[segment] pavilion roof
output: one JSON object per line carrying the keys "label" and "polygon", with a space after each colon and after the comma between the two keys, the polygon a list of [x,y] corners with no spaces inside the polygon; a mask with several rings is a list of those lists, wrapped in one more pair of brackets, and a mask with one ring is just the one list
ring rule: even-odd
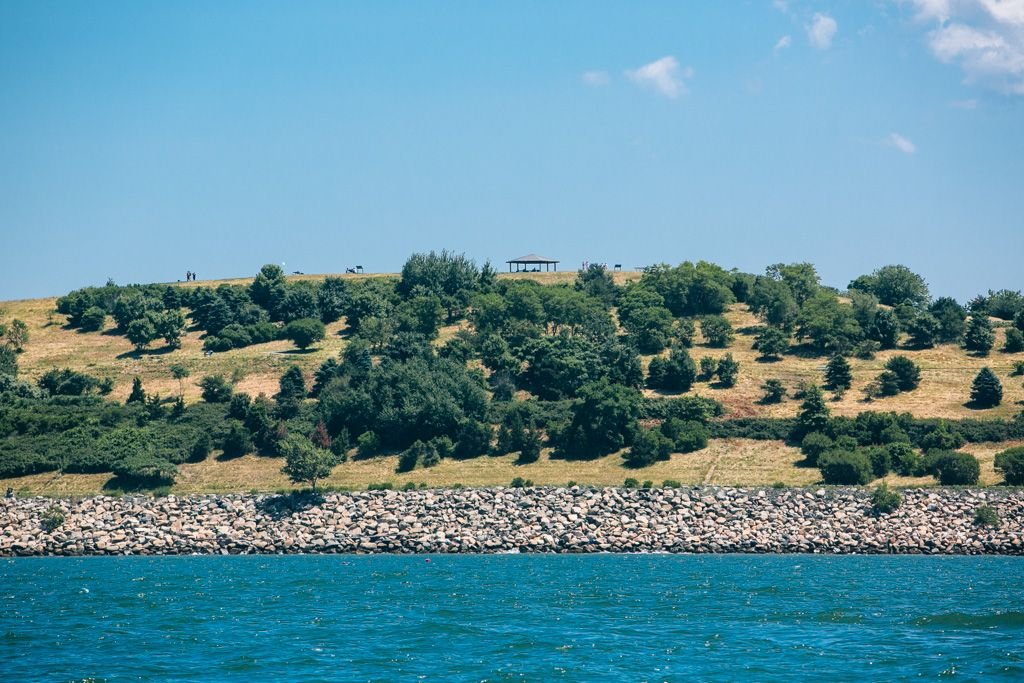
{"label": "pavilion roof", "polygon": [[510,264],[517,263],[549,263],[554,264],[559,263],[559,261],[541,256],[534,253],[531,253],[523,256],[505,261]]}

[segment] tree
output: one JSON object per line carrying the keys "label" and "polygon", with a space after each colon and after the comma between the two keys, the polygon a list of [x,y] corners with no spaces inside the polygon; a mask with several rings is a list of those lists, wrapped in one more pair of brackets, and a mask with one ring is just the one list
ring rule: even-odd
{"label": "tree", "polygon": [[146,397],[140,377],[134,377],[131,391],[125,402],[126,404],[137,403],[142,404],[146,402]]}
{"label": "tree", "polygon": [[920,368],[912,361],[908,357],[900,355],[893,357],[886,362],[885,368],[894,374],[896,378],[899,391],[904,392],[908,392],[917,388],[920,382]]}
{"label": "tree", "polygon": [[285,464],[281,471],[288,476],[291,481],[297,484],[309,482],[313,491],[316,492],[317,482],[321,479],[329,477],[336,462],[336,456],[328,450],[315,447],[309,439],[296,435],[290,435],[281,442],[279,447],[285,458]]}
{"label": "tree", "polygon": [[136,350],[141,351],[151,343],[157,336],[157,332],[150,318],[146,317],[142,317],[131,321],[126,328],[125,335],[130,342],[135,346]]}
{"label": "tree", "polygon": [[280,378],[279,383],[279,393],[274,398],[278,401],[301,400],[306,397],[307,391],[305,380],[302,370],[298,365],[291,365]]}
{"label": "tree", "polygon": [[254,447],[254,442],[248,429],[241,423],[231,419],[231,426],[225,434],[221,443],[222,452],[225,458],[235,458],[243,456],[253,451]]}
{"label": "tree", "polygon": [[18,372],[17,354],[14,349],[6,345],[0,345],[0,376],[7,376],[13,378],[17,376]]}
{"label": "tree", "polygon": [[760,403],[765,404],[774,404],[782,402],[787,394],[784,386],[780,380],[776,379],[768,379],[762,384],[761,388],[764,393]]}
{"label": "tree", "polygon": [[710,381],[714,376],[718,368],[718,359],[710,356],[705,356],[700,359],[699,368],[700,368],[698,378],[702,381]]}
{"label": "tree", "polygon": [[1002,451],[995,456],[994,465],[995,469],[1002,472],[1006,484],[1012,486],[1019,486],[1024,485],[1024,447],[1019,446]]}
{"label": "tree", "polygon": [[648,374],[647,385],[652,388],[661,390],[686,392],[690,389],[697,376],[697,369],[688,351],[681,347],[675,347],[670,352],[668,358],[657,357],[652,360],[648,368]]}
{"label": "tree", "polygon": [[6,332],[4,336],[7,345],[11,346],[18,353],[22,352],[29,339],[29,333],[28,326],[21,319],[14,319],[7,328]]}
{"label": "tree", "polygon": [[874,477],[870,460],[865,452],[859,449],[854,451],[835,450],[829,451],[821,455],[818,460],[818,467],[821,472],[824,483],[831,485],[863,485],[869,483]]}
{"label": "tree", "polygon": [[841,355],[837,354],[832,356],[826,366],[825,375],[825,387],[834,391],[844,391],[849,390],[852,385],[852,372],[848,361]]}
{"label": "tree", "polygon": [[929,299],[929,293],[927,285],[922,277],[903,265],[888,265],[877,270],[870,275],[861,276],[849,284],[849,289],[856,289],[874,294],[882,304],[893,306],[904,304],[909,304],[915,306],[922,306],[927,304]]}
{"label": "tree", "polygon": [[278,319],[279,309],[286,295],[287,286],[284,272],[281,267],[274,264],[268,264],[263,266],[249,287],[249,294],[253,302],[270,312],[272,319]]}
{"label": "tree", "polygon": [[657,429],[638,429],[631,446],[624,455],[624,459],[630,467],[646,467],[660,460],[668,460],[674,447],[673,441]]}
{"label": "tree", "polygon": [[580,270],[574,285],[576,289],[600,300],[607,306],[611,306],[615,302],[617,290],[611,274],[605,267],[598,264],[590,264],[586,270]]}
{"label": "tree", "polygon": [[964,309],[956,300],[949,297],[940,297],[933,302],[929,308],[929,313],[934,316],[938,324],[937,341],[944,343],[959,343],[964,333],[964,325],[966,317],[966,313]]}
{"label": "tree", "polygon": [[973,381],[970,395],[972,403],[978,407],[989,408],[997,406],[1001,403],[1003,395],[1003,389],[999,380],[995,373],[989,367],[983,367],[976,376]]}
{"label": "tree", "polygon": [[630,444],[640,416],[641,395],[633,389],[602,381],[584,386],[571,408],[571,421],[557,436],[558,449],[564,456],[591,459],[614,452]]}
{"label": "tree", "polygon": [[755,346],[760,354],[760,358],[766,360],[777,360],[785,353],[789,346],[789,334],[779,327],[769,325],[761,329],[756,339]]}
{"label": "tree", "polygon": [[313,344],[324,339],[326,332],[324,324],[318,319],[314,318],[302,318],[291,322],[284,328],[283,337],[290,340],[300,349],[304,350]]}
{"label": "tree", "polygon": [[977,459],[972,455],[956,451],[939,451],[928,454],[928,470],[936,476],[941,485],[977,485],[980,475],[980,465]]}
{"label": "tree", "polygon": [[965,348],[980,355],[987,355],[994,345],[995,341],[995,335],[991,321],[986,315],[973,314],[969,320],[964,338],[964,342]]}
{"label": "tree", "polygon": [[728,353],[720,359],[718,365],[716,373],[722,387],[730,388],[735,385],[739,370],[739,362],[734,359],[731,353]]}
{"label": "tree", "polygon": [[877,395],[885,397],[898,395],[901,391],[900,384],[900,380],[897,374],[890,370],[886,370],[878,375],[874,384],[877,388]]}
{"label": "tree", "polygon": [[183,385],[183,380],[191,375],[187,367],[180,364],[173,364],[170,366],[171,376],[179,382],[179,396],[183,396],[184,392]]}
{"label": "tree", "polygon": [[907,327],[909,338],[908,342],[911,347],[916,348],[929,348],[933,347],[940,333],[940,324],[936,317],[930,313],[921,312],[911,319]]}
{"label": "tree", "polygon": [[225,379],[222,375],[211,375],[209,376],[203,376],[198,383],[202,391],[202,398],[205,402],[212,403],[226,403],[230,401],[233,392],[233,388]]}
{"label": "tree", "polygon": [[813,432],[821,432],[827,434],[831,432],[830,417],[830,412],[826,404],[820,388],[815,385],[811,385],[806,388],[804,398],[795,424],[790,435],[790,441],[800,444],[806,434]]}
{"label": "tree", "polygon": [[1006,353],[1018,353],[1024,351],[1024,332],[1014,327],[1007,328],[1004,345],[1002,351]]}
{"label": "tree", "polygon": [[883,349],[888,349],[895,348],[897,344],[900,332],[900,323],[898,317],[892,310],[884,309],[879,309],[874,317],[870,336],[874,339],[878,341]]}
{"label": "tree", "polygon": [[729,347],[734,337],[733,327],[725,317],[718,315],[704,317],[701,321],[701,332],[707,344],[712,347],[722,348]]}
{"label": "tree", "polygon": [[179,310],[169,310],[155,316],[153,321],[156,336],[163,338],[169,348],[179,348],[181,345],[181,337],[185,329],[186,321],[183,313]]}
{"label": "tree", "polygon": [[91,306],[82,313],[79,327],[84,331],[91,332],[100,330],[105,326],[107,314],[105,310],[97,306]]}

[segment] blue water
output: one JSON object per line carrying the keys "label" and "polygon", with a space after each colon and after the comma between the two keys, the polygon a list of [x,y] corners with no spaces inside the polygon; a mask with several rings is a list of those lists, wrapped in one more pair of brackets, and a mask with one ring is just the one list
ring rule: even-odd
{"label": "blue water", "polygon": [[340,556],[21,559],[0,561],[0,676],[3,680],[326,681],[582,681],[795,680],[827,677],[833,680],[976,679],[986,677],[1024,680],[1024,560],[998,557],[608,556]]}

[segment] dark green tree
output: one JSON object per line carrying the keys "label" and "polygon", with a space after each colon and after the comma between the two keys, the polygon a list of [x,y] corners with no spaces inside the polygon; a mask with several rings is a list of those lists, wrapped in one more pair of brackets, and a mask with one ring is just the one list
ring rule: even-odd
{"label": "dark green tree", "polygon": [[827,435],[831,432],[830,413],[820,388],[815,385],[810,385],[805,389],[803,401],[794,426],[790,434],[790,442],[801,443],[805,435],[814,432],[820,432]]}
{"label": "dark green tree", "polygon": [[921,312],[910,320],[907,327],[909,338],[908,342],[911,347],[920,349],[933,347],[940,334],[940,324],[936,317],[929,313]]}
{"label": "dark green tree", "polygon": [[673,441],[657,429],[641,429],[637,430],[631,446],[624,455],[625,462],[632,467],[646,467],[660,460],[668,460],[674,447]]}
{"label": "dark green tree", "polygon": [[130,342],[135,346],[136,350],[140,351],[147,347],[153,340],[157,338],[157,332],[153,323],[149,317],[143,317],[131,321],[127,326],[125,335]]}
{"label": "dark green tree", "polygon": [[964,339],[964,344],[965,348],[979,355],[987,355],[994,345],[995,341],[995,333],[990,319],[985,315],[974,314],[970,317]]}
{"label": "dark green tree", "polygon": [[281,471],[294,483],[310,483],[312,490],[316,491],[318,481],[329,476],[337,461],[336,456],[329,450],[317,447],[307,438],[295,435],[290,435],[280,443],[280,449],[285,458],[285,464]]}
{"label": "dark green tree", "polygon": [[779,379],[767,379],[761,387],[763,394],[760,402],[763,404],[775,404],[780,403],[785,399],[786,393],[785,387]]}
{"label": "dark green tree", "polygon": [[777,360],[788,350],[789,344],[789,334],[779,327],[769,326],[763,327],[756,338],[755,347],[759,351],[761,360]]}
{"label": "dark green tree", "polygon": [[734,332],[732,326],[724,316],[718,315],[706,316],[701,319],[701,332],[707,344],[712,347],[721,348],[729,347],[734,337]]}
{"label": "dark green tree", "polygon": [[882,304],[893,306],[908,304],[915,306],[922,306],[927,304],[929,299],[929,291],[927,285],[922,277],[903,265],[888,265],[877,270],[870,275],[862,276],[850,283],[849,288],[868,292],[874,294]]}
{"label": "dark green tree", "polygon": [[132,388],[130,393],[126,400],[126,404],[136,403],[143,404],[146,400],[146,395],[140,377],[135,377],[133,381]]}
{"label": "dark green tree", "polygon": [[731,353],[728,353],[720,359],[717,367],[716,374],[722,387],[729,388],[735,386],[739,371],[739,362],[734,359]]}
{"label": "dark green tree", "polygon": [[572,406],[570,423],[557,435],[556,442],[559,452],[565,457],[592,459],[614,452],[630,444],[640,415],[641,395],[633,389],[602,381],[584,386]]}
{"label": "dark green tree", "polygon": [[202,397],[205,402],[210,403],[226,403],[230,401],[233,391],[231,384],[221,375],[212,375],[208,376],[204,376],[198,383],[202,391]]}
{"label": "dark green tree", "polygon": [[844,391],[849,390],[852,385],[852,372],[848,361],[842,355],[836,354],[831,357],[825,369],[825,388],[835,391]]}
{"label": "dark green tree", "polygon": [[888,349],[895,348],[898,342],[900,331],[900,323],[898,317],[892,310],[884,309],[880,309],[876,313],[872,327],[870,337],[878,341],[883,349]]}
{"label": "dark green tree", "polygon": [[896,376],[899,391],[904,392],[912,391],[917,388],[920,382],[920,368],[910,358],[900,355],[893,357],[886,362],[885,368]]}
{"label": "dark green tree", "polygon": [[973,381],[970,395],[972,403],[978,407],[989,408],[1000,405],[1003,395],[1003,388],[996,374],[989,367],[983,367],[976,376]]}
{"label": "dark green tree", "polygon": [[279,310],[287,292],[287,285],[284,272],[281,267],[274,264],[268,264],[263,266],[249,287],[249,295],[254,303],[268,311],[272,319],[279,320]]}
{"label": "dark green tree", "polygon": [[1024,351],[1024,332],[1014,327],[1007,328],[1004,345],[1002,351],[1006,353],[1018,353]]}
{"label": "dark green tree", "polygon": [[287,339],[291,340],[298,348],[304,350],[313,344],[324,339],[326,331],[323,323],[318,318],[305,318],[291,321],[284,329],[283,336]]}

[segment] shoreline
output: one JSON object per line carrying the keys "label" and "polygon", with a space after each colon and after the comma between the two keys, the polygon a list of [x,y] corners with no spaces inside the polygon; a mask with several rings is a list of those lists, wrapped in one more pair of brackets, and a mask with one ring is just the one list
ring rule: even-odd
{"label": "shoreline", "polygon": [[[409,491],[368,491],[292,496],[255,494],[63,499],[35,497],[0,500],[0,556],[180,555],[257,554],[493,554],[500,553],[873,554],[1024,555],[1024,489],[911,489],[902,491],[903,504],[890,515],[874,515],[868,489],[845,488],[789,489],[709,487],[655,489],[577,488],[436,489]],[[1001,521],[998,527],[979,526],[973,517],[981,506],[993,508]],[[43,528],[46,515],[64,518],[51,532]]]}

